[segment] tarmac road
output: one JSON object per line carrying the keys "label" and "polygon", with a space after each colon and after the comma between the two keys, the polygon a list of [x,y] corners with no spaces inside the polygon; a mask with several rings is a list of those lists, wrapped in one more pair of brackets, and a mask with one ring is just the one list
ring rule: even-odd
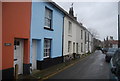
{"label": "tarmac road", "polygon": [[105,58],[104,60],[105,55],[104,54],[103,55],[101,51],[97,50],[95,53],[87,57],[71,67],[67,69],[66,69],[63,71],[49,78],[50,79],[109,79],[109,74],[110,70],[109,68],[109,64],[105,62]]}

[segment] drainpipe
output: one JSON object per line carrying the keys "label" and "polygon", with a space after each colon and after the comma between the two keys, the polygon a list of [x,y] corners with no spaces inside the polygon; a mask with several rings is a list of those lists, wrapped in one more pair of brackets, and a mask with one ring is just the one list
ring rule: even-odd
{"label": "drainpipe", "polygon": [[88,53],[89,51],[89,31],[88,33]]}
{"label": "drainpipe", "polygon": [[119,19],[119,13],[118,15],[118,48],[120,48],[120,30]]}
{"label": "drainpipe", "polygon": [[64,48],[64,19],[65,15],[63,18],[63,22],[62,35],[62,62],[64,62],[63,50]]}

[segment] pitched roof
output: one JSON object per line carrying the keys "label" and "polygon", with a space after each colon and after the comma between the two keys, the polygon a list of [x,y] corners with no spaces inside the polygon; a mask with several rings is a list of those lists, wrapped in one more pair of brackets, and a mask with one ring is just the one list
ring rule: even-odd
{"label": "pitched roof", "polygon": [[87,27],[85,27],[72,16],[66,11],[57,4],[51,0],[44,0],[48,2],[49,2],[57,8],[64,13],[64,15],[69,17],[71,19],[81,27],[85,30],[86,30],[90,33],[86,28]]}
{"label": "pitched roof", "polygon": [[110,40],[108,41],[112,44],[118,44],[118,40]]}

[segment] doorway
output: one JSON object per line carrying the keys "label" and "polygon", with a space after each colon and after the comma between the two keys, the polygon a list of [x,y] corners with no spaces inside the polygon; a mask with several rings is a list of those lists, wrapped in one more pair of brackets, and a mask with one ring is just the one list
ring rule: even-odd
{"label": "doorway", "polygon": [[36,64],[37,56],[37,40],[32,40],[32,70],[38,69],[37,68],[37,62]]}
{"label": "doorway", "polygon": [[24,47],[24,40],[20,39],[15,39],[14,42],[14,69],[17,64],[18,66],[18,74],[23,74],[23,55],[24,49],[23,51]]}
{"label": "doorway", "polygon": [[76,43],[76,54],[78,54],[78,43]]}

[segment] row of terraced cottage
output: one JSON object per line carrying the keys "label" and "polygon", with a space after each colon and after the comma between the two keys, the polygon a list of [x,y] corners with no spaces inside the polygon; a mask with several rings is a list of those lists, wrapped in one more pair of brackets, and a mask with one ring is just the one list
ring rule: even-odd
{"label": "row of terraced cottage", "polygon": [[2,72],[2,78],[5,79],[13,79],[14,77],[15,67],[17,63],[18,67],[18,74],[30,74],[31,72],[30,68],[33,70],[39,69],[38,70],[44,69],[63,62],[69,61],[72,59],[77,58],[81,55],[90,52],[92,52],[93,40],[92,34],[80,23],[77,21],[77,17],[74,17],[74,12],[73,7],[70,7],[69,13],[68,13],[58,5],[54,2],[2,2],[1,1],[0,6],[2,9],[2,66],[0,69]]}

